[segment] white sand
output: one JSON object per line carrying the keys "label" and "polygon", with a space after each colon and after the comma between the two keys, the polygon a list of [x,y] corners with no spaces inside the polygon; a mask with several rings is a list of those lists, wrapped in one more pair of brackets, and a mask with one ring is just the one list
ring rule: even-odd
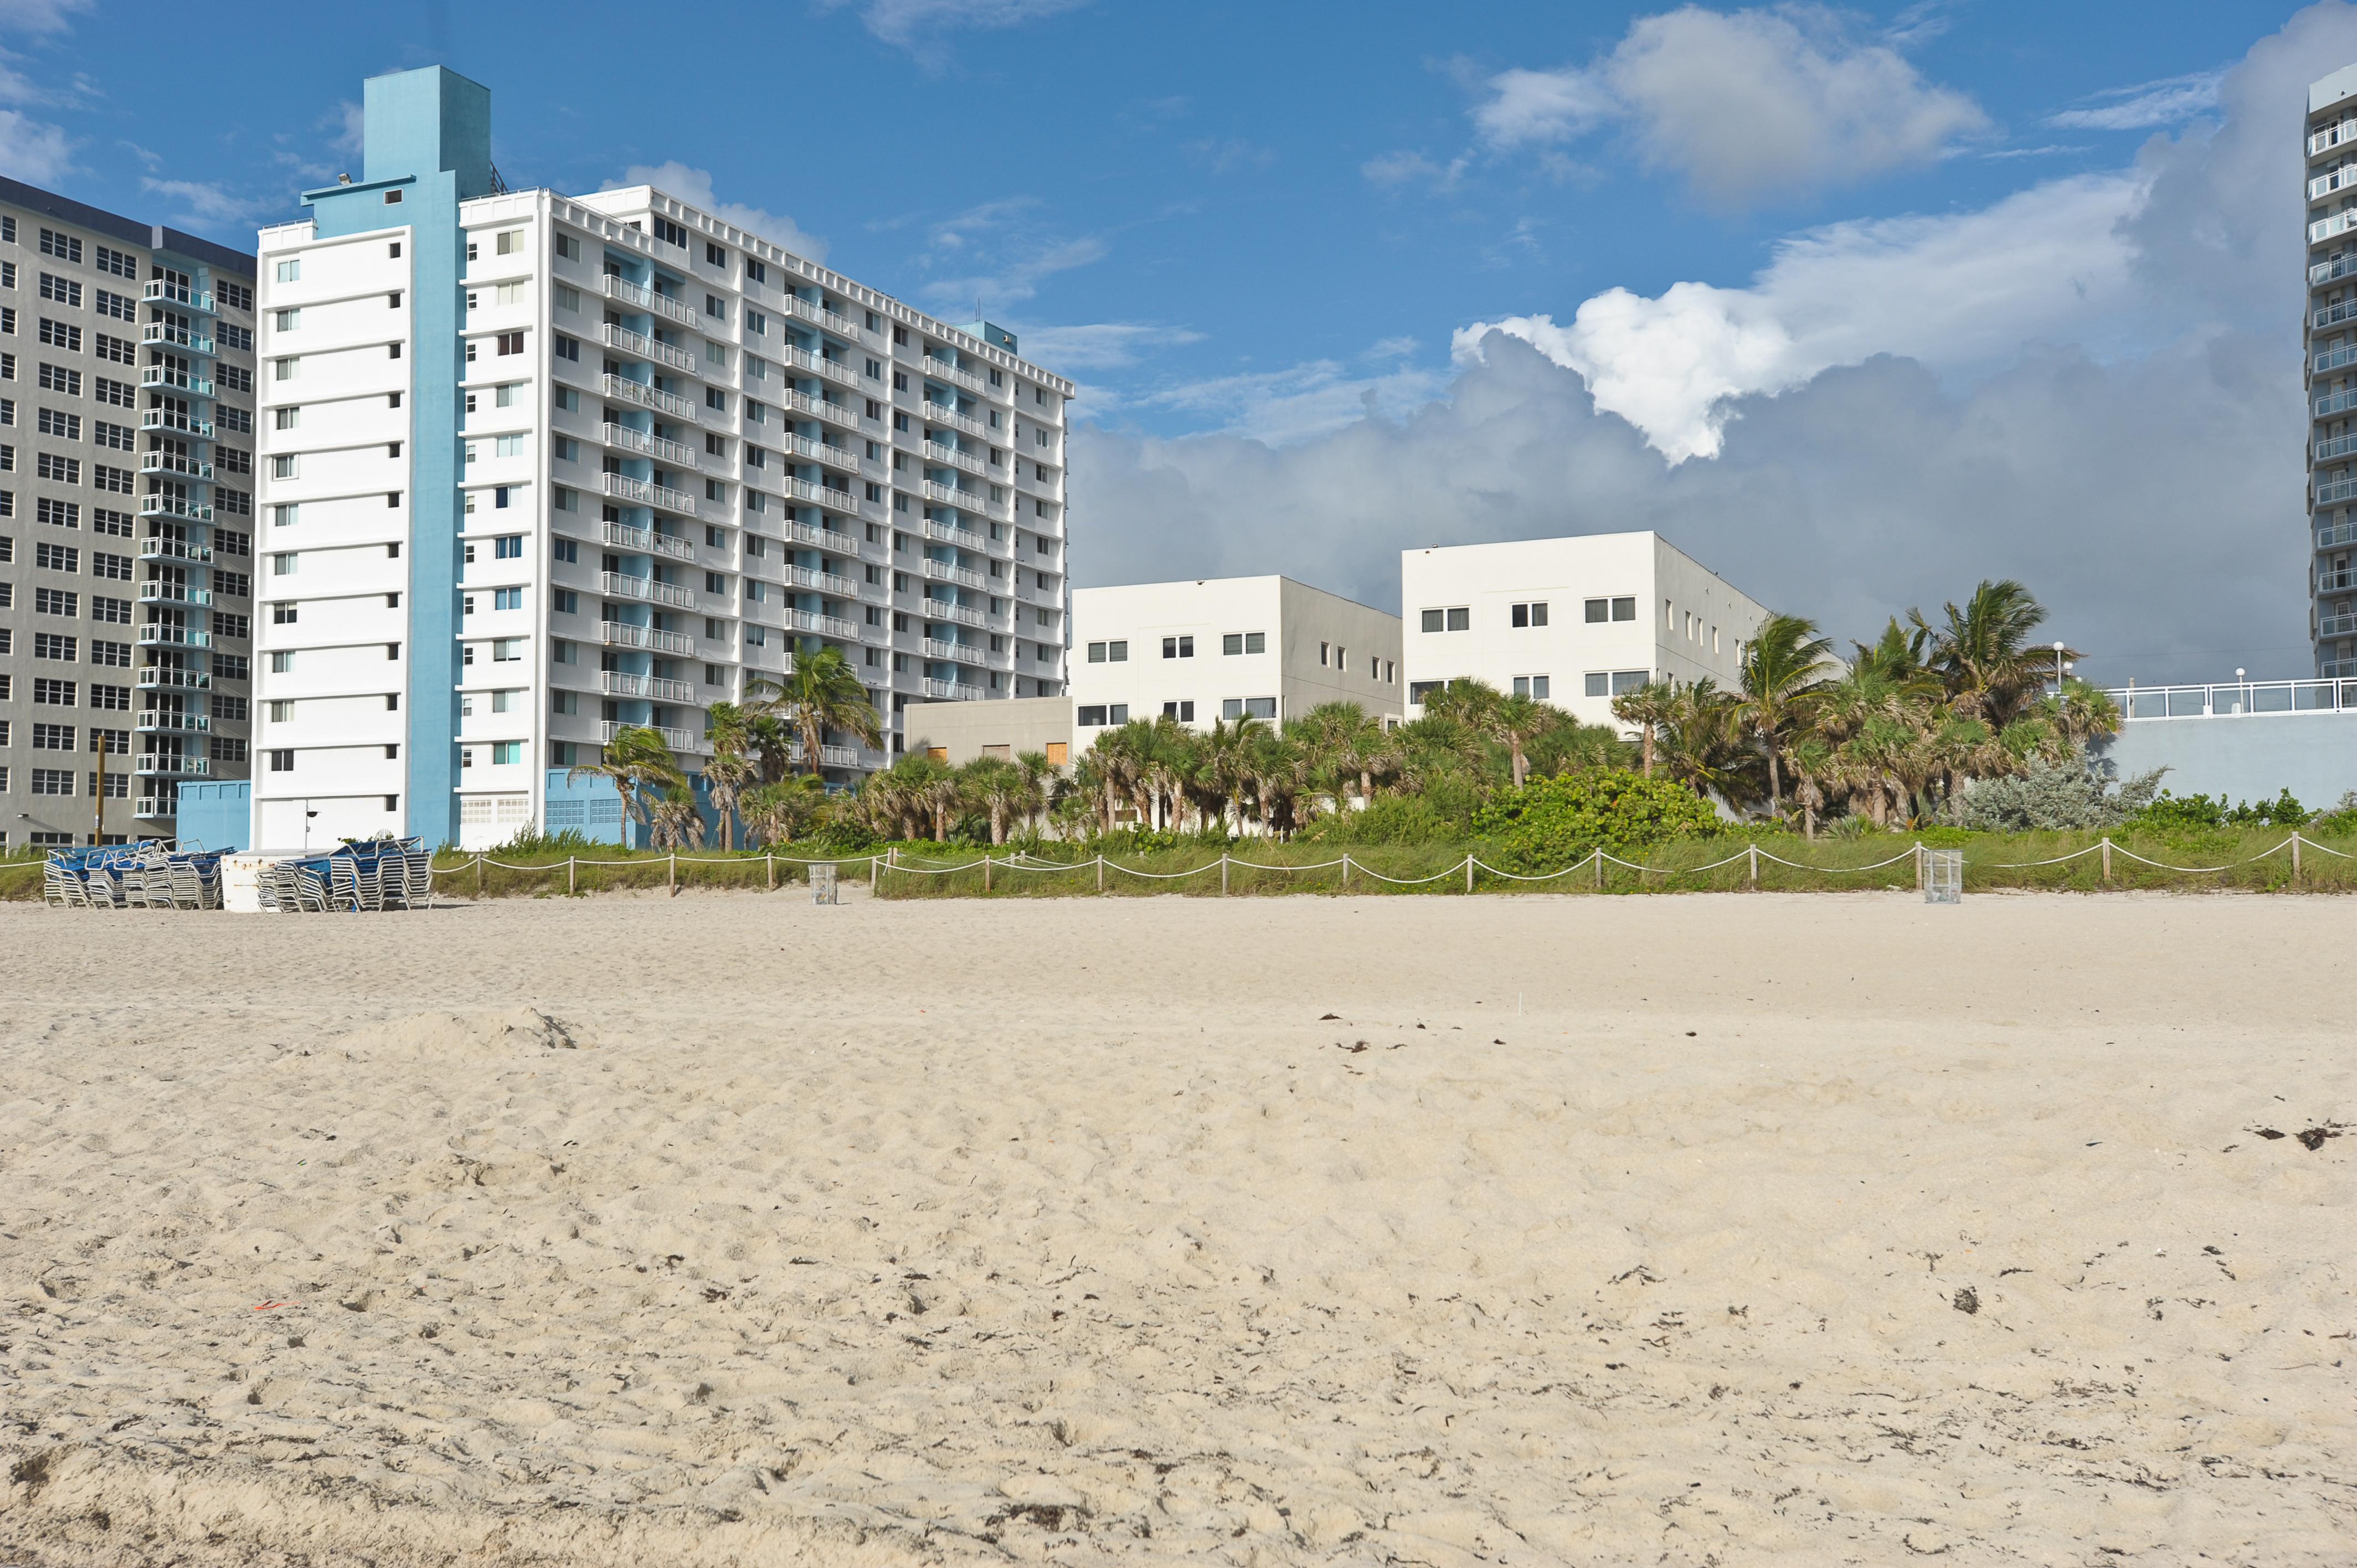
{"label": "white sand", "polygon": [[513,903],[401,917],[235,918],[0,909],[0,1563],[613,1565],[1020,1562],[1663,1563],[2346,1562],[2357,1547],[2352,1135],[2319,1146],[2255,1134],[2357,1120],[2344,954],[2357,904],[2328,898],[1980,897],[1957,909],[1881,897],[850,904],[694,895]]}

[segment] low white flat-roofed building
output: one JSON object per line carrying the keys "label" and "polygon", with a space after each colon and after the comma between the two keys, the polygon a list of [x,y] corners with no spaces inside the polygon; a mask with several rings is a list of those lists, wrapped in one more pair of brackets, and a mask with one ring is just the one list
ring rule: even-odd
{"label": "low white flat-roofed building", "polygon": [[1409,550],[1401,558],[1407,713],[1420,717],[1423,694],[1448,681],[1469,677],[1550,702],[1586,723],[1612,724],[1611,698],[1654,677],[1735,685],[1741,650],[1768,611],[1651,531]]}
{"label": "low white flat-roofed building", "polygon": [[1249,716],[1282,725],[1326,702],[1351,701],[1382,723],[1397,724],[1405,715],[1399,618],[1282,576],[1268,575],[1076,589],[1072,594],[1074,641],[1070,659],[1077,746],[1083,750],[1103,728],[1166,714],[1189,727],[1207,730],[1214,721]]}

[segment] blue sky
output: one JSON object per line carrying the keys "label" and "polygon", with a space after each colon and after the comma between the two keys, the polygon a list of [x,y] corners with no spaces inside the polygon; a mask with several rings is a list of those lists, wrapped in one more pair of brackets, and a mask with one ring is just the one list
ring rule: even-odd
{"label": "blue sky", "polygon": [[[963,321],[974,304],[1085,387],[1073,475],[1079,577],[1279,568],[1389,605],[1401,546],[1523,533],[1659,525],[1740,585],[1860,637],[1885,609],[1966,592],[1975,575],[2023,576],[2119,678],[2297,662],[2306,618],[2299,511],[2296,113],[2283,87],[2357,59],[2357,19],[2346,6],[1970,3],[1844,7],[1146,4],[1106,0],[811,0],[690,6],[218,5],[195,34],[109,0],[0,0],[0,170],[233,242],[292,211],[294,191],[358,165],[351,113],[365,75],[439,60],[492,87],[496,156],[510,183],[586,190],[655,170],[918,305]],[[1968,433],[2031,416],[2073,374],[2142,420],[2090,432],[2085,472],[1967,450]],[[1856,450],[1860,414],[1831,409],[1864,376],[1880,421],[1929,398],[1919,426]],[[2280,434],[2236,379],[2233,354],[2280,356]],[[2195,549],[2197,582],[2143,564]],[[2187,437],[2221,444],[2189,483]],[[2214,391],[2217,408],[2181,406],[2189,376]],[[1365,478],[1414,455],[1415,484]],[[2135,469],[2154,475],[2150,495],[2113,493]],[[1958,473],[1989,482],[1984,504],[1958,493]]]}

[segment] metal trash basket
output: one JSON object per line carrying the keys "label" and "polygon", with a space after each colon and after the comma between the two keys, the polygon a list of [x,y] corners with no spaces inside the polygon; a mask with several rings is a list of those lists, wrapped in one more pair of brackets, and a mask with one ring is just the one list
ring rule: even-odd
{"label": "metal trash basket", "polygon": [[838,903],[837,866],[831,863],[819,863],[809,865],[808,872],[814,905],[834,905]]}
{"label": "metal trash basket", "polygon": [[1961,850],[1924,850],[1923,884],[1925,901],[1930,904],[1956,904],[1961,902],[1964,880],[1964,855]]}

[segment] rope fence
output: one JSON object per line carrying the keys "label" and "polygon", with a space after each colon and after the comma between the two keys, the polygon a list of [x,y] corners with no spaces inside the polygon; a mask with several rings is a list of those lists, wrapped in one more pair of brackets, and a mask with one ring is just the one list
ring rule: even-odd
{"label": "rope fence", "polygon": [[[1919,841],[1887,859],[1857,865],[1820,865],[1786,858],[1754,844],[1719,859],[1695,865],[1647,865],[1597,849],[1555,872],[1520,873],[1486,863],[1473,853],[1428,875],[1403,877],[1385,875],[1348,851],[1334,858],[1295,865],[1254,861],[1226,853],[1196,867],[1165,872],[1123,864],[1101,853],[1076,862],[1053,861],[1018,849],[1002,856],[986,853],[963,863],[927,862],[892,848],[865,854],[813,857],[784,854],[698,856],[678,854],[608,859],[575,856],[540,864],[507,862],[480,852],[456,865],[434,868],[435,877],[473,877],[476,892],[483,893],[490,869],[528,876],[565,875],[567,893],[578,893],[583,869],[661,867],[672,893],[680,891],[680,868],[701,866],[763,867],[767,886],[776,889],[779,867],[834,866],[838,875],[864,867],[872,891],[888,892],[887,875],[947,879],[979,871],[985,894],[997,891],[997,875],[1051,876],[1092,875],[1094,891],[1105,892],[1108,873],[1149,883],[1182,883],[1218,873],[1222,895],[1231,892],[1234,871],[1292,876],[1337,871],[1345,888],[1358,876],[1393,887],[1421,887],[1461,879],[1465,892],[1474,892],[1481,876],[1527,886],[1556,882],[1586,870],[1596,891],[1605,888],[1608,865],[1633,873],[1641,889],[1649,876],[1669,879],[1706,875],[1740,864],[1744,886],[1759,887],[1761,862],[1810,875],[1847,876],[1883,871],[1911,861],[1918,888],[1922,886],[1928,846]],[[2301,875],[2303,850],[2314,850],[2341,860],[2357,859],[2294,831],[2287,839],[2259,853],[2218,865],[2182,865],[2147,857],[2105,837],[2065,854],[2021,862],[1965,859],[1965,872],[2034,871],[2100,857],[2102,885],[2113,885],[2115,854],[2139,865],[2173,875],[2214,876],[2288,854],[2291,876]]]}

